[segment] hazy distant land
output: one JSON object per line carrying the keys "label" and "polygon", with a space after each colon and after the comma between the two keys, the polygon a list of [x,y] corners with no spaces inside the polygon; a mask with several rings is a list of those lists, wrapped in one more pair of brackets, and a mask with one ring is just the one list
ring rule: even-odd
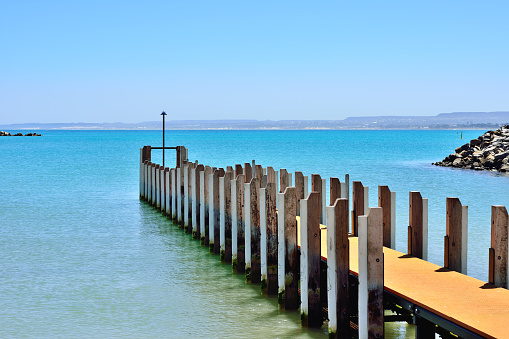
{"label": "hazy distant land", "polygon": [[[170,120],[172,115],[168,114],[165,129],[170,130],[213,130],[220,129],[251,130],[256,129],[265,130],[336,129],[486,129],[495,128],[509,124],[509,112],[457,112],[453,113],[444,113],[433,116],[386,116],[350,117],[343,120],[281,120],[277,121],[267,120],[262,121],[258,120]],[[158,130],[162,129],[162,120],[136,123],[33,123],[0,125],[0,129],[5,130]]]}

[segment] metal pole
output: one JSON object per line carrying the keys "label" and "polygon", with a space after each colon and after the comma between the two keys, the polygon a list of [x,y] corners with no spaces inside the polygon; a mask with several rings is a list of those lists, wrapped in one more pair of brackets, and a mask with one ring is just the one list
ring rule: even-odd
{"label": "metal pole", "polygon": [[163,153],[162,164],[163,168],[165,168],[165,135],[165,116],[167,115],[164,111],[160,114],[163,116],[163,151],[162,149]]}

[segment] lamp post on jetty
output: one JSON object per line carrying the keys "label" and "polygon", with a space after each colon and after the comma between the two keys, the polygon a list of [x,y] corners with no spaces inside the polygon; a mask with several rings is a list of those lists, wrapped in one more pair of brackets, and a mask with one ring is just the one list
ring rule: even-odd
{"label": "lamp post on jetty", "polygon": [[166,168],[164,167],[165,165],[165,116],[167,115],[164,111],[160,114],[163,116],[163,146],[162,155],[163,153],[162,162],[163,168]]}

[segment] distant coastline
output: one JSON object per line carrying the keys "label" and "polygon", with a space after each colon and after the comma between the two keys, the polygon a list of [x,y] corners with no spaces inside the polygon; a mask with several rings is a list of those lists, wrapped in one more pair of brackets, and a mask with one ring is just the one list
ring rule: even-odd
{"label": "distant coastline", "polygon": [[[351,117],[341,120],[281,120],[277,121],[267,120],[167,120],[165,126],[166,130],[335,130],[364,129],[369,130],[392,129],[396,130],[407,129],[423,130],[430,129],[494,129],[509,124],[509,111],[502,112],[466,112],[444,113],[433,116],[387,116]],[[49,123],[29,123],[0,125],[0,129],[5,130],[140,130],[161,130],[163,121],[148,121],[137,123]]]}

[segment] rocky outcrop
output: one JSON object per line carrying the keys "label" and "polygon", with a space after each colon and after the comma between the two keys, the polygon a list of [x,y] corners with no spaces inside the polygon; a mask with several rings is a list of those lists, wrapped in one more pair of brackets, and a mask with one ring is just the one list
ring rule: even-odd
{"label": "rocky outcrop", "polygon": [[[0,136],[22,136],[24,135],[22,133],[18,133],[14,134],[11,135],[11,133],[3,131],[0,131]],[[23,136],[42,136],[40,135],[42,134],[32,133],[28,133]]]}
{"label": "rocky outcrop", "polygon": [[437,166],[454,167],[484,171],[490,171],[509,172],[509,125],[500,128],[495,131],[489,131],[485,133],[478,138],[474,139],[462,146],[456,148],[455,153],[451,154],[443,160],[432,164]]}
{"label": "rocky outcrop", "polygon": [[467,169],[482,170],[505,172],[509,172],[509,124],[494,131],[488,131],[476,139],[472,140],[468,143],[455,149],[455,153],[451,154],[443,160],[439,162],[433,163],[433,165],[449,167],[454,167]]}

